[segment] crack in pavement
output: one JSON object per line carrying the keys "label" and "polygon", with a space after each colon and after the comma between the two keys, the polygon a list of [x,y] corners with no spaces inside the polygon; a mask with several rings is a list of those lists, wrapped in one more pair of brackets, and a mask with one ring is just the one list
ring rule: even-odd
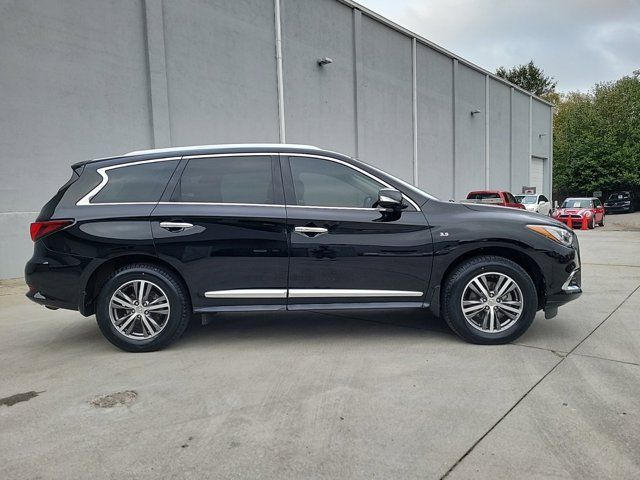
{"label": "crack in pavement", "polygon": [[[442,480],[449,476],[452,471],[474,450],[476,446],[484,440],[511,412],[540,384],[560,365],[571,355],[574,354],[575,350],[587,340],[594,333],[610,318],[619,310],[624,303],[628,301],[630,297],[640,289],[640,284],[624,298],[621,303],[617,306],[588,334],[569,351],[566,356],[562,358],[528,390],[483,434],[471,446],[445,473],[439,480]],[[520,346],[529,347],[526,344]],[[575,355],[581,356],[579,353]]]}

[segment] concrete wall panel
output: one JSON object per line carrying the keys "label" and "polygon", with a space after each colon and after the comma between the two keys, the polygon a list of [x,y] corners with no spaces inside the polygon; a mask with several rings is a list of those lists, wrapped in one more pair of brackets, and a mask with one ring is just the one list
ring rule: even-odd
{"label": "concrete wall panel", "polygon": [[363,151],[358,153],[362,160],[384,169],[407,181],[413,181],[412,82],[412,65],[411,42],[409,38],[374,20],[363,16],[362,21],[362,64],[363,78],[357,87],[362,90],[362,123],[359,127],[363,142]]}
{"label": "concrete wall panel", "polygon": [[252,142],[278,142],[278,124],[274,11],[273,2],[261,0],[183,0],[179,2],[165,0],[163,4],[165,29],[166,61],[172,143],[176,145]]}
{"label": "concrete wall panel", "polygon": [[14,0],[1,2],[0,12],[0,147],[0,212],[39,211],[42,206],[71,175],[69,165],[77,161],[106,156],[150,145],[151,135],[149,115],[143,8],[140,1],[118,0],[110,2],[87,2],[80,0],[52,2]]}
{"label": "concrete wall panel", "polygon": [[514,90],[512,92],[512,156],[511,189],[512,193],[516,194],[521,192],[523,186],[529,186],[529,171],[530,163],[529,140],[529,97],[524,94]]}
{"label": "concrete wall panel", "polygon": [[[455,112],[455,187],[454,194],[456,200],[464,198],[470,190],[485,189],[485,75],[459,64],[456,73]],[[476,110],[480,112],[472,115],[471,112]]]}
{"label": "concrete wall panel", "polygon": [[510,87],[490,78],[489,86],[489,189],[509,190],[511,186],[510,169]]}
{"label": "concrete wall panel", "polygon": [[[356,154],[356,134],[354,66],[354,42],[352,9],[333,0],[282,0],[282,11],[283,59],[286,125],[287,141],[291,143],[307,143],[352,155]],[[332,59],[333,63],[323,66],[318,66],[318,60],[325,57]]]}
{"label": "concrete wall panel", "polygon": [[453,199],[453,63],[451,59],[423,45],[417,44],[417,102],[418,124],[418,186],[430,193],[444,200]]}

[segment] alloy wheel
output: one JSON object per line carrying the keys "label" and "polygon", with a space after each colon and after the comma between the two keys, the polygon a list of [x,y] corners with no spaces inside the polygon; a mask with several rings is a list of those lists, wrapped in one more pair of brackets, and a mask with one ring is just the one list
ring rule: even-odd
{"label": "alloy wheel", "polygon": [[474,328],[487,333],[499,333],[513,326],[522,315],[524,305],[522,292],[519,286],[512,278],[505,274],[497,272],[488,272],[476,276],[465,286],[461,300],[461,308],[466,321]]}
{"label": "alloy wheel", "polygon": [[109,304],[109,314],[112,324],[120,334],[130,339],[145,340],[155,337],[162,331],[167,324],[170,314],[170,307],[168,298],[164,291],[156,284],[147,280],[134,280],[125,283],[118,288],[111,297]]}

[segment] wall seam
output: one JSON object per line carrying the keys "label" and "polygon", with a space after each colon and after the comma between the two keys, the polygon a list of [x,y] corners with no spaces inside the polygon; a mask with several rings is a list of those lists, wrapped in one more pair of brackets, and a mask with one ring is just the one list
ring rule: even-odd
{"label": "wall seam", "polygon": [[356,157],[360,157],[363,153],[364,149],[363,140],[363,107],[361,85],[363,77],[362,66],[362,42],[361,38],[362,24],[362,15],[359,9],[353,9],[354,57],[354,82],[355,104],[355,113],[356,153]]}
{"label": "wall seam", "polygon": [[457,153],[456,148],[456,111],[457,70],[458,61],[455,57],[452,61],[452,109],[453,113],[452,118],[453,119],[452,126],[452,137],[453,141],[452,150],[453,153],[452,158],[452,199],[456,200],[456,157]]}
{"label": "wall seam", "polygon": [[281,14],[281,9],[280,0],[274,0],[275,41],[276,59],[277,94],[278,106],[279,142],[281,143],[286,143],[286,129],[285,118],[284,95],[283,69],[282,50]]}
{"label": "wall seam", "polygon": [[490,123],[489,108],[490,104],[489,93],[489,77],[487,74],[485,77],[485,189],[488,189],[490,184]]}
{"label": "wall seam", "polygon": [[167,71],[166,66],[166,57],[163,8],[162,0],[144,0],[144,31],[146,43],[146,50],[149,87],[149,98],[152,136],[154,148],[171,146],[171,137]]}
{"label": "wall seam", "polygon": [[513,176],[513,164],[514,160],[513,155],[513,104],[514,90],[511,86],[510,90],[509,107],[509,177],[510,191],[513,192],[515,186]]}
{"label": "wall seam", "polygon": [[417,100],[417,43],[416,38],[412,38],[411,48],[412,46],[412,110],[413,142],[413,161],[414,163],[413,167],[414,185],[418,186],[418,123]]}

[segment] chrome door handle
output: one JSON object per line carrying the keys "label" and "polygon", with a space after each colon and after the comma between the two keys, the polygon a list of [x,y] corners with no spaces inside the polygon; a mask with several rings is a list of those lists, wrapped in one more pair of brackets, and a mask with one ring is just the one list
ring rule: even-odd
{"label": "chrome door handle", "polygon": [[169,231],[177,233],[193,227],[193,224],[185,222],[174,222],[166,221],[164,222],[160,222],[160,227]]}
{"label": "chrome door handle", "polygon": [[309,237],[313,237],[324,234],[328,233],[328,229],[321,227],[312,227],[301,226],[293,228],[295,232],[301,235]]}

